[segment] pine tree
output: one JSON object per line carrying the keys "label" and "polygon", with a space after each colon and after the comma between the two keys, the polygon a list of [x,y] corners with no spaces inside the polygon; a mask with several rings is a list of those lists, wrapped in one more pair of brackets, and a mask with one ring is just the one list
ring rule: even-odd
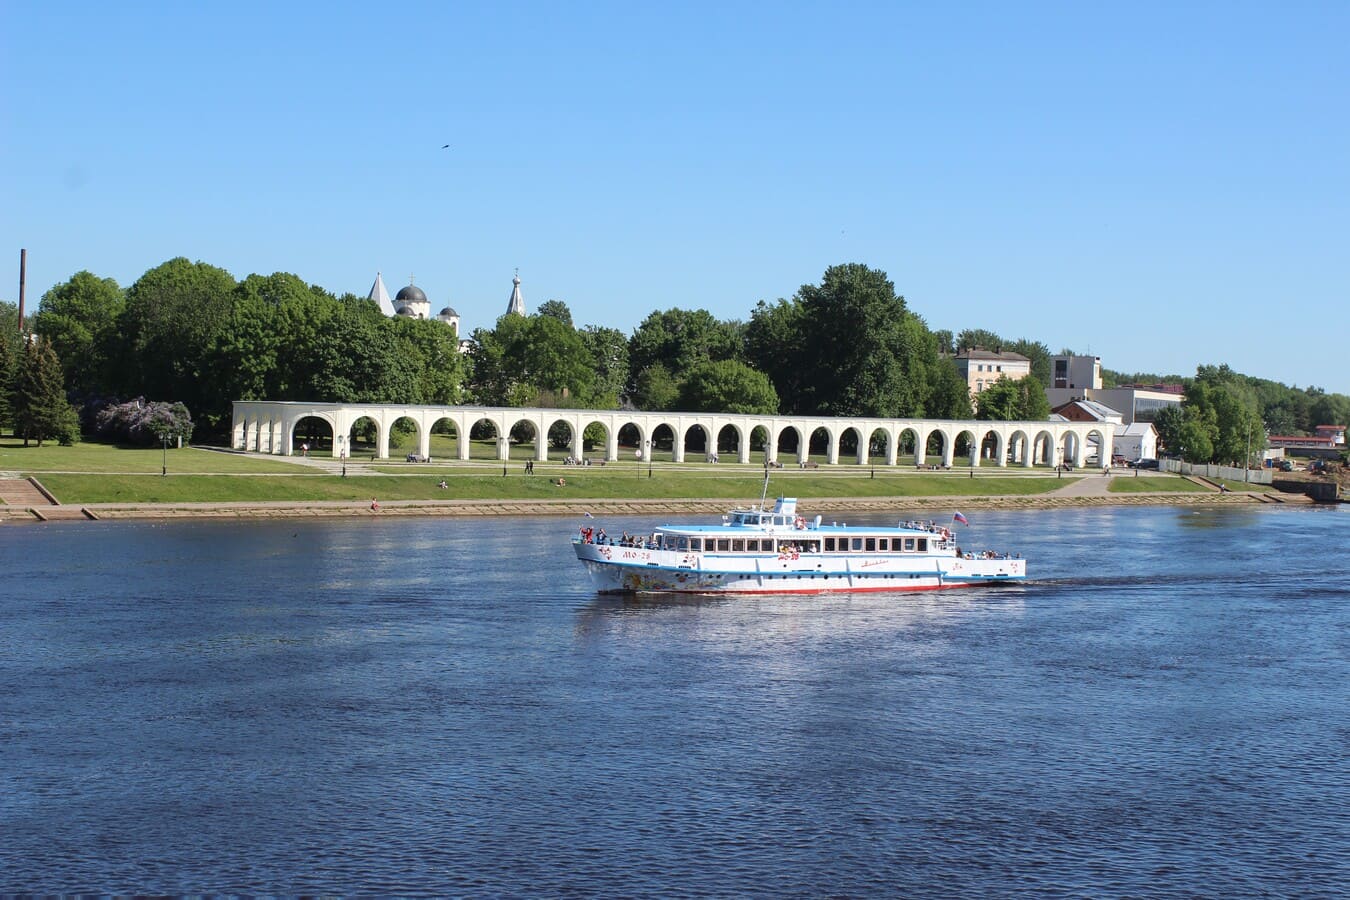
{"label": "pine tree", "polygon": [[9,334],[2,334],[0,338],[0,433],[3,433],[3,426],[12,423],[12,393],[18,358],[15,342],[11,340]]}
{"label": "pine tree", "polygon": [[45,439],[58,438],[64,443],[72,442],[78,433],[78,420],[65,395],[63,374],[59,360],[48,341],[29,340],[19,363],[12,393],[12,412],[15,424],[15,435],[23,437],[25,447],[34,438],[40,447]]}

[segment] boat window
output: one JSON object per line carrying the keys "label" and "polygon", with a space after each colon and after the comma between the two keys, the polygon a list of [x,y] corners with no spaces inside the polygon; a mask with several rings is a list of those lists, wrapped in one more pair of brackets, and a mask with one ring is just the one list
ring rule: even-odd
{"label": "boat window", "polygon": [[733,552],[743,552],[745,549],[745,539],[733,539],[731,542],[731,548]]}
{"label": "boat window", "polygon": [[718,538],[716,544],[716,549],[720,552],[727,552],[730,548],[730,539]]}
{"label": "boat window", "polygon": [[835,540],[832,536],[824,539],[825,552],[834,552],[835,548]]}
{"label": "boat window", "polygon": [[856,552],[862,550],[862,538],[856,537],[851,539],[851,550]]}
{"label": "boat window", "polygon": [[926,538],[918,538],[917,541],[917,548],[918,552],[927,552],[927,546],[928,542]]}
{"label": "boat window", "polygon": [[865,539],[865,550],[869,552],[876,552],[876,539],[873,537],[869,537]]}
{"label": "boat window", "polygon": [[682,551],[687,551],[689,542],[688,538],[685,536],[679,536],[677,543],[677,550]]}
{"label": "boat window", "polygon": [[889,539],[884,537],[878,539],[878,549],[884,552],[889,551]]}
{"label": "boat window", "polygon": [[689,538],[690,550],[697,551],[702,549],[702,538]]}
{"label": "boat window", "polygon": [[808,541],[805,546],[805,552],[812,554],[820,553],[820,546],[818,541]]}
{"label": "boat window", "polygon": [[908,552],[913,552],[915,549],[915,538],[904,538],[904,550]]}

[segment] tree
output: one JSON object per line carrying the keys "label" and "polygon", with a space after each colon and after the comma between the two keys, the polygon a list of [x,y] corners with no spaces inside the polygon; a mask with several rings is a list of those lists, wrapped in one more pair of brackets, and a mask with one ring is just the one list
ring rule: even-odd
{"label": "tree", "polygon": [[809,336],[806,326],[804,310],[799,302],[780,299],[771,305],[762,300],[757,303],[745,331],[745,355],[748,362],[757,369],[767,374],[776,388],[782,413],[796,413],[802,411],[803,388]]}
{"label": "tree", "polygon": [[570,309],[564,301],[551,299],[540,304],[536,312],[537,315],[550,317],[558,320],[570,328],[574,327]]}
{"label": "tree", "polygon": [[478,402],[503,405],[556,404],[565,397],[571,403],[590,402],[595,388],[594,360],[581,336],[556,317],[539,315],[521,316],[508,314],[498,319],[496,328],[490,331],[481,329],[475,332],[473,389]]}
{"label": "tree", "polygon": [[983,329],[965,329],[958,334],[955,341],[956,350],[960,352],[980,348],[993,351],[1001,349],[1004,343],[1003,339],[994,332]]}
{"label": "tree", "polygon": [[38,312],[33,321],[33,330],[52,345],[54,351],[63,364],[67,388],[78,396],[99,394],[108,391],[108,358],[115,346],[117,319],[125,307],[124,291],[112,278],[100,278],[86,271],[79,271],[67,281],[48,290],[40,300]]}
{"label": "tree", "polygon": [[680,389],[678,407],[682,410],[697,412],[721,412],[737,414],[774,414],[778,408],[778,397],[769,378],[763,373],[735,360],[707,361],[694,367],[687,375]]}
{"label": "tree", "polygon": [[[12,413],[11,406],[13,386],[21,356],[20,345],[15,332],[6,330],[0,332],[0,429],[12,422]],[[0,323],[6,319],[6,313],[12,311],[13,315],[13,322],[17,323],[17,307],[0,301]]]}
{"label": "tree", "polygon": [[128,395],[137,393],[185,402],[211,424],[223,421],[229,414],[229,398],[214,379],[208,365],[218,332],[226,325],[232,305],[235,279],[223,269],[178,257],[146,272],[127,291],[125,309],[119,318],[122,388]]}
{"label": "tree", "polygon": [[1030,374],[1036,378],[1043,389],[1051,386],[1052,370],[1051,356],[1048,346],[1042,342],[1022,338],[1004,345],[1004,349],[1027,357],[1030,362]]}
{"label": "tree", "polygon": [[66,398],[60,362],[49,342],[29,339],[15,375],[11,395],[11,409],[15,424],[16,436],[23,437],[25,447],[33,439],[40,447],[45,440],[56,438],[64,445],[78,441],[79,431],[78,415]]}
{"label": "tree", "polygon": [[742,328],[736,323],[719,321],[706,310],[671,309],[663,312],[653,312],[638,326],[629,342],[629,394],[634,403],[644,409],[655,409],[654,398],[643,393],[640,386],[652,380],[640,378],[647,368],[658,365],[664,368],[668,376],[680,380],[697,364],[704,362],[740,358],[742,343]]}
{"label": "tree", "polygon": [[933,343],[920,341],[927,329],[912,322],[903,297],[897,294],[886,273],[858,264],[843,264],[826,269],[820,285],[804,285],[797,294],[808,339],[807,358],[803,360],[799,410],[821,415],[901,416],[922,414],[925,398],[923,354],[936,351]]}
{"label": "tree", "polygon": [[1169,453],[1180,454],[1180,449],[1183,444],[1183,429],[1186,419],[1186,415],[1182,407],[1178,405],[1169,405],[1158,411],[1152,423],[1158,435],[1158,445]]}
{"label": "tree", "polygon": [[1049,408],[1043,386],[1034,375],[1027,375],[1020,379],[1001,378],[985,388],[977,397],[976,418],[983,420],[1024,421],[1041,421],[1049,416]]}
{"label": "tree", "polygon": [[645,367],[638,375],[634,394],[642,398],[641,408],[648,411],[674,411],[678,406],[681,382],[660,362]]}
{"label": "tree", "polygon": [[599,406],[607,408],[618,406],[620,397],[624,392],[629,375],[628,339],[620,330],[608,327],[588,325],[578,333],[592,360],[595,383],[593,389],[594,402]]}

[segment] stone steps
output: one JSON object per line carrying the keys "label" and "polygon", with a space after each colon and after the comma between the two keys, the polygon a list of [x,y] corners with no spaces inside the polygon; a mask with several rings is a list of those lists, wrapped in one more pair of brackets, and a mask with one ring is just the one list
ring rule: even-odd
{"label": "stone steps", "polygon": [[46,507],[55,505],[51,499],[39,489],[30,479],[16,478],[5,478],[0,480],[0,500],[9,506],[22,508],[27,507]]}

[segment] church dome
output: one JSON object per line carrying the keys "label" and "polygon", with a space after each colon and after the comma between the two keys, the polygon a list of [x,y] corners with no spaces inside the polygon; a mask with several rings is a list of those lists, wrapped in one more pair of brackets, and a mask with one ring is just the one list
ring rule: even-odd
{"label": "church dome", "polygon": [[417,317],[417,313],[409,306],[405,305],[400,305],[395,313],[399,316],[412,317]]}
{"label": "church dome", "polygon": [[459,314],[452,308],[447,306],[440,311],[437,317],[446,318],[458,318]]}
{"label": "church dome", "polygon": [[399,290],[394,301],[415,302],[424,303],[428,302],[425,293],[419,288],[414,285],[409,285]]}

